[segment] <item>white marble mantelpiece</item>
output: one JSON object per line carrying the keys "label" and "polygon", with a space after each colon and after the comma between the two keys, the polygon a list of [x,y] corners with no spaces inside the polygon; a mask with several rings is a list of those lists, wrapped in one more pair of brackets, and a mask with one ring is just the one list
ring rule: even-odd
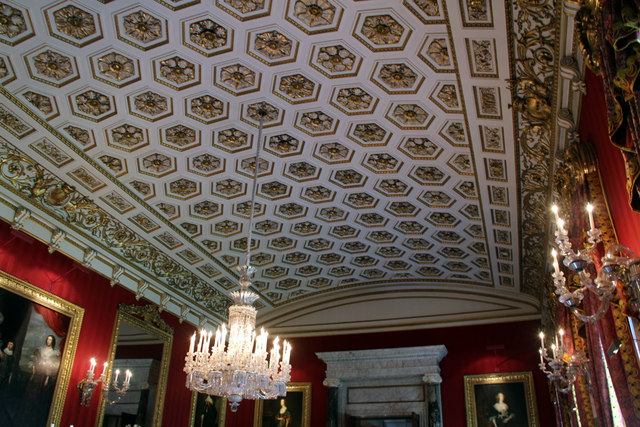
{"label": "white marble mantelpiece", "polygon": [[420,426],[429,427],[429,402],[436,400],[440,412],[439,387],[441,381],[439,363],[447,353],[446,347],[442,345],[354,351],[315,353],[327,364],[325,385],[337,391],[337,426],[345,425],[347,416],[403,416],[417,413],[420,417]]}

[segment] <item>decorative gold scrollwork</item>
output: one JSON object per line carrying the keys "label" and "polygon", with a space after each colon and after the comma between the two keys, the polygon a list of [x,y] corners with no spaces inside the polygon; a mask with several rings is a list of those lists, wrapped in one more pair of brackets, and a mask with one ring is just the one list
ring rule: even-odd
{"label": "decorative gold scrollwork", "polygon": [[602,41],[599,29],[600,23],[600,7],[597,0],[584,0],[582,6],[577,13],[575,19],[576,23],[575,26],[582,51],[585,57],[585,63],[594,73],[599,74],[600,70],[601,62],[600,45]]}
{"label": "decorative gold scrollwork", "polygon": [[593,145],[589,142],[582,142],[579,140],[574,140],[566,148],[563,157],[563,161],[557,169],[554,175],[554,188],[559,197],[557,202],[561,205],[560,209],[566,212],[571,210],[569,203],[576,191],[584,182],[587,175],[596,171],[597,161],[597,157]]}
{"label": "decorative gold scrollwork", "polygon": [[146,306],[134,305],[120,304],[119,309],[123,312],[143,320],[147,323],[156,327],[159,329],[172,335],[173,333],[173,328],[168,325],[160,316],[160,312],[155,305],[144,305]]}

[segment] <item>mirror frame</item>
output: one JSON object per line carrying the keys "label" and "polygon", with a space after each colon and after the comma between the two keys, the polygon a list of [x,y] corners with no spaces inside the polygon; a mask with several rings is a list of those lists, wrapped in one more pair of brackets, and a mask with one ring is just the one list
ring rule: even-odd
{"label": "mirror frame", "polygon": [[[106,378],[111,378],[117,344],[117,340],[121,324],[124,321],[146,332],[155,337],[164,341],[156,399],[153,412],[153,417],[149,425],[155,427],[161,427],[163,412],[169,369],[169,365],[173,340],[173,329],[160,317],[160,313],[158,309],[155,305],[147,305],[143,306],[120,304],[118,310],[114,324],[108,360],[108,370],[106,373]],[[106,401],[100,392],[99,407],[96,422],[96,427],[102,427],[106,406]]]}

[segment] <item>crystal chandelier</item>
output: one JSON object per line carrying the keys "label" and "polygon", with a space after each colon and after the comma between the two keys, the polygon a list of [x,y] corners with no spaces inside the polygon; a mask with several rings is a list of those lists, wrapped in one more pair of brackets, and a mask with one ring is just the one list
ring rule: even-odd
{"label": "crystal chandelier", "polygon": [[189,390],[228,398],[231,410],[235,412],[242,399],[272,399],[286,395],[286,383],[290,381],[291,366],[289,362],[291,347],[287,341],[283,341],[282,352],[278,336],[274,340],[268,360],[267,345],[267,333],[263,328],[258,336],[255,329],[257,309],[252,304],[258,299],[258,295],[249,290],[255,269],[250,264],[253,222],[263,121],[268,114],[264,104],[255,112],[259,119],[259,127],[255,160],[246,258],[244,266],[238,266],[240,290],[230,293],[234,304],[229,308],[228,327],[223,324],[216,330],[213,347],[210,342],[213,334],[202,329],[196,346],[197,333],[192,336],[184,370],[187,374],[186,385]]}
{"label": "crystal chandelier", "polygon": [[[590,228],[587,232],[587,244],[582,250],[574,251],[568,237],[568,233],[564,226],[565,222],[560,218],[558,206],[551,207],[556,219],[555,242],[560,254],[564,257],[562,262],[564,266],[577,274],[580,280],[580,286],[573,290],[568,289],[564,273],[559,269],[558,256],[558,251],[552,249],[554,271],[553,275],[554,283],[559,302],[571,309],[574,314],[583,322],[595,322],[605,314],[619,289],[623,291],[629,299],[630,306],[634,313],[638,314],[640,306],[640,260],[632,250],[620,244],[614,244],[605,249],[605,256],[600,259],[601,266],[594,280],[587,269],[591,264],[596,265],[598,261],[595,255],[594,251],[599,243],[603,242],[601,231],[595,227],[593,215],[593,206],[588,203],[587,208]],[[578,307],[581,303],[587,290],[591,292],[598,298],[598,307],[595,313],[587,314]]]}
{"label": "crystal chandelier", "polygon": [[551,343],[551,353],[550,356],[545,345],[544,341],[545,335],[541,331],[539,335],[541,343],[539,351],[540,357],[539,367],[542,371],[559,391],[565,393],[571,391],[573,383],[577,380],[579,374],[585,371],[588,361],[583,353],[577,351],[570,354],[564,343],[564,329],[559,329],[555,338],[555,343]]}

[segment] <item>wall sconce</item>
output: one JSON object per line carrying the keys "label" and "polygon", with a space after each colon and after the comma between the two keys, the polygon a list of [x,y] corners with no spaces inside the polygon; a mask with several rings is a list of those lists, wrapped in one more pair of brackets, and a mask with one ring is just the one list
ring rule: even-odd
{"label": "wall sconce", "polygon": [[103,366],[103,371],[98,379],[94,379],[94,371],[96,364],[95,358],[90,358],[90,367],[87,372],[86,377],[77,384],[78,388],[81,394],[81,406],[89,406],[95,388],[99,382],[103,382],[105,373],[108,363],[105,362]]}
{"label": "wall sconce", "polygon": [[[115,377],[110,387],[107,382],[103,382],[102,394],[107,404],[115,404],[125,395],[128,390],[130,386],[130,380],[133,373],[129,370],[125,370],[125,378],[122,387],[118,387],[118,377],[120,373],[119,369],[115,371]],[[116,398],[113,400],[109,399],[109,394],[112,386],[116,394]]]}
{"label": "wall sconce", "polygon": [[[567,231],[564,227],[565,222],[559,217],[559,210],[555,204],[552,208],[556,221],[555,242],[559,250],[559,254],[563,256],[563,265],[577,274],[580,280],[581,286],[571,292],[567,287],[564,273],[560,270],[558,260],[558,253],[554,248],[552,251],[554,271],[553,275],[554,283],[559,302],[572,309],[573,314],[584,322],[594,322],[600,319],[607,311],[610,303],[616,294],[619,285],[629,295],[631,309],[637,314],[640,308],[640,260],[632,250],[620,244],[614,244],[607,248],[604,256],[601,260],[601,268],[596,277],[593,281],[586,269],[597,260],[592,252],[598,244],[603,241],[601,231],[595,227],[593,215],[593,207],[590,203],[586,208],[588,213],[590,228],[587,234],[587,245],[582,249],[575,252],[569,240]],[[588,315],[578,308],[586,291],[593,292],[600,302],[596,313]]]}
{"label": "wall sconce", "polygon": [[567,348],[564,344],[564,329],[559,329],[555,338],[555,342],[551,346],[551,355],[549,355],[547,349],[544,344],[544,333],[540,332],[539,336],[541,341],[541,345],[539,350],[540,358],[539,367],[542,371],[560,392],[567,393],[570,391],[573,384],[577,379],[579,374],[583,371],[588,361],[583,352],[574,352],[570,355]]}
{"label": "wall sconce", "polygon": [[[126,370],[124,382],[120,388],[118,385],[118,378],[121,370],[115,370],[115,377],[110,387],[108,381],[105,381],[105,374],[109,363],[104,362],[102,374],[96,379],[94,379],[94,371],[96,364],[95,358],[90,358],[90,367],[84,379],[79,382],[77,386],[81,394],[81,406],[89,406],[94,391],[98,383],[102,382],[101,390],[106,402],[109,404],[113,404],[119,401],[126,393],[130,386],[130,381],[132,374],[130,370]],[[111,387],[113,387],[116,394],[117,398],[113,400],[108,399]]]}

